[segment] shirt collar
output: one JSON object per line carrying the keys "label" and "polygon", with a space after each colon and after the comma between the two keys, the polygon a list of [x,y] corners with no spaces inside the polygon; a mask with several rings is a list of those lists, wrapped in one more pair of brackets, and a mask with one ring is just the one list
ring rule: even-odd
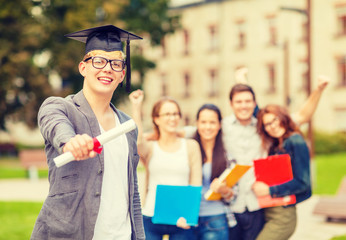
{"label": "shirt collar", "polygon": [[[230,118],[232,124],[237,124],[241,125],[237,118],[236,118],[235,114],[232,114]],[[257,124],[257,117],[256,119],[253,115],[251,118],[251,121],[249,125],[246,126],[256,126]]]}

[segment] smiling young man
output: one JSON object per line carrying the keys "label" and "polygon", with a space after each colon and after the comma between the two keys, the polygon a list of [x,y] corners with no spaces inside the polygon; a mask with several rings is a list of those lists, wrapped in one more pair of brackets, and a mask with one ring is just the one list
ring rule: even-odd
{"label": "smiling young man", "polygon": [[[122,50],[122,41],[142,38],[111,25],[108,25],[68,34],[67,37],[86,43],[86,50],[84,58],[79,64],[79,72],[84,77],[83,88],[79,93],[64,98],[56,97],[50,97],[42,104],[38,116],[39,126],[45,141],[45,147],[49,169],[49,177],[50,187],[48,196],[44,203],[35,225],[31,239],[111,239],[130,240],[145,239],[141,212],[136,170],[139,159],[137,152],[137,130],[131,131],[105,144],[101,153],[97,155],[94,149],[93,138],[108,130],[113,128],[130,119],[127,115],[114,107],[111,103],[113,93],[125,77],[125,56]],[[76,160],[69,163],[59,168],[55,166],[53,159],[64,152],[71,152]],[[130,83],[128,77],[127,88]]]}
{"label": "smiling young man", "polygon": [[[250,86],[243,84],[237,84],[231,89],[230,96],[230,103],[233,110],[233,115],[224,118],[222,122],[223,138],[225,148],[228,154],[235,158],[238,164],[247,165],[253,165],[253,160],[266,156],[262,149],[261,140],[256,129],[257,119],[253,116],[256,105],[256,101],[254,92]],[[251,188],[256,179],[252,167],[238,182],[239,191],[237,197],[231,207],[231,209],[235,216],[237,221],[237,225],[230,229],[229,239],[236,240],[254,240],[264,225],[264,215],[258,204],[257,199]]]}

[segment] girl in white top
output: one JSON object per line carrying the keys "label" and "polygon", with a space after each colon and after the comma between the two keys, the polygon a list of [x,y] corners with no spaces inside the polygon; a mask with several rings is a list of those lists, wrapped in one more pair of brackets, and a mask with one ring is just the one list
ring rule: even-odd
{"label": "girl in white top", "polygon": [[198,143],[194,140],[190,139],[185,139],[178,137],[177,130],[181,117],[180,107],[175,100],[166,97],[161,99],[154,104],[152,112],[152,120],[154,125],[155,141],[148,141],[143,138],[143,131],[141,119],[141,111],[144,94],[142,90],[137,90],[131,93],[129,97],[133,108],[133,117],[138,127],[138,152],[143,163],[146,169],[147,182],[146,187],[146,196],[143,209],[143,218],[146,238],[152,240],[161,239],[165,235],[169,235],[170,240],[180,239],[179,240],[189,239],[190,232],[185,229],[191,228],[186,223],[185,219],[181,218],[177,221],[177,226],[160,224],[153,224],[151,220],[154,212],[156,189],[157,184],[170,185],[192,185],[199,186],[202,184],[201,161],[201,155]]}

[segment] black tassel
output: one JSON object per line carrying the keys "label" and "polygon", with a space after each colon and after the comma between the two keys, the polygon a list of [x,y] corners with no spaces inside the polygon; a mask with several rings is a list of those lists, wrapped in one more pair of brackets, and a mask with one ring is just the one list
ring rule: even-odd
{"label": "black tassel", "polygon": [[131,72],[130,55],[130,41],[128,37],[126,47],[126,66],[127,70],[126,77],[126,91],[129,92],[130,92],[131,88]]}

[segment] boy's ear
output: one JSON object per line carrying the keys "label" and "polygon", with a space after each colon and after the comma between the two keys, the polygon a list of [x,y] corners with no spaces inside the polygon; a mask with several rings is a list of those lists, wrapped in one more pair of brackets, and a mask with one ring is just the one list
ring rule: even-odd
{"label": "boy's ear", "polygon": [[80,65],[78,66],[80,74],[81,74],[84,78],[86,74],[85,71],[85,67],[86,69],[85,63],[86,62],[82,61],[78,64]]}
{"label": "boy's ear", "polygon": [[126,73],[125,68],[122,72],[122,75],[120,83],[122,83],[124,81]]}

